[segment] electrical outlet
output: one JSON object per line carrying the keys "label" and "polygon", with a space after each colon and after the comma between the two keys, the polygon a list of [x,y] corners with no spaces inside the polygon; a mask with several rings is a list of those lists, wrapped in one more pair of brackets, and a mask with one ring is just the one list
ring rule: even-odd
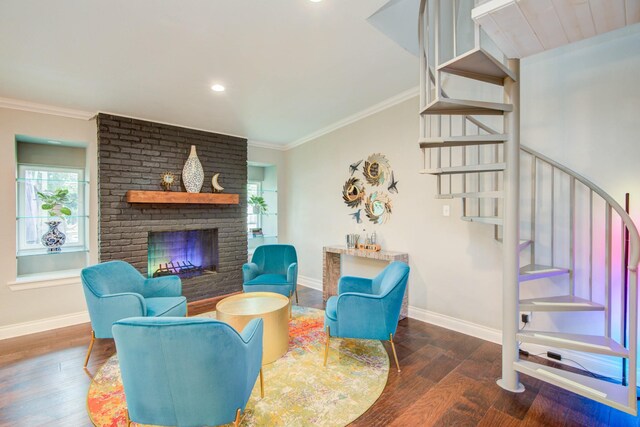
{"label": "electrical outlet", "polygon": [[446,217],[450,216],[450,205],[443,205],[442,208],[442,215]]}

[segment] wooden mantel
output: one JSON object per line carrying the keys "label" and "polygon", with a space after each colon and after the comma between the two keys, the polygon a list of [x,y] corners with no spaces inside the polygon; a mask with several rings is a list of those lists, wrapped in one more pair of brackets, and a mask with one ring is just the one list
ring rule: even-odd
{"label": "wooden mantel", "polygon": [[165,204],[225,204],[229,205],[234,204],[239,204],[239,194],[217,193],[192,193],[182,192],[160,191],[151,191],[129,190],[126,194],[127,203]]}

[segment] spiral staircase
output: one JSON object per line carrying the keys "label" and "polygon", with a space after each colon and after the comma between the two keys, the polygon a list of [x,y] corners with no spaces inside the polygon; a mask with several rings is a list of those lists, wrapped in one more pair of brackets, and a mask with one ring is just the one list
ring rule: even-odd
{"label": "spiral staircase", "polygon": [[[420,80],[420,147],[425,155],[422,173],[436,176],[437,199],[461,199],[463,220],[494,227],[494,238],[503,244],[502,378],[497,382],[504,389],[515,392],[525,390],[518,380],[521,373],[554,385],[631,414],[637,414],[636,376],[637,366],[637,267],[640,255],[640,239],[634,223],[618,202],[589,180],[540,153],[520,145],[519,59],[497,58],[481,45],[482,33],[460,1],[421,0],[419,24]],[[562,351],[608,356],[619,362],[625,371],[622,381],[606,379],[519,358],[520,346],[529,344]],[[521,313],[529,313],[534,317],[565,313],[562,322],[542,321],[543,329],[533,330],[520,326]],[[460,86],[475,94],[494,93],[497,86],[504,96],[501,102],[450,96],[446,93],[461,93]],[[472,48],[459,52],[461,34],[472,34]],[[629,263],[622,257],[625,229],[629,236]],[[585,326],[584,312],[598,318]],[[485,90],[486,85],[494,87],[493,92]]]}

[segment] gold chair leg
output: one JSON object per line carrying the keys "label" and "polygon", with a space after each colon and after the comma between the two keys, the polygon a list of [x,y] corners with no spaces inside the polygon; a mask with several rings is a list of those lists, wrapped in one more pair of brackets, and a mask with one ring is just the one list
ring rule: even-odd
{"label": "gold chair leg", "polygon": [[86,356],[83,367],[85,368],[87,367],[90,356],[94,343],[96,339],[95,337],[95,333],[92,329],[91,334],[91,339]]}
{"label": "gold chair leg", "polygon": [[327,326],[326,331],[326,339],[325,348],[324,361],[324,365],[326,368],[328,356],[330,343],[330,328],[331,327]]}
{"label": "gold chair leg", "polygon": [[235,426],[233,427],[237,427],[240,425],[241,419],[241,409],[237,409],[236,416],[236,417],[233,424]]}
{"label": "gold chair leg", "polygon": [[259,375],[260,379],[260,384],[261,398],[264,398],[264,388],[263,371],[261,367]]}
{"label": "gold chair leg", "polygon": [[397,368],[397,372],[401,372],[397,355],[393,340],[393,334],[390,334],[390,341],[392,349],[393,354]]}
{"label": "gold chair leg", "polygon": [[131,419],[130,419],[128,410],[126,410],[126,427],[131,427],[131,423],[132,423]]}

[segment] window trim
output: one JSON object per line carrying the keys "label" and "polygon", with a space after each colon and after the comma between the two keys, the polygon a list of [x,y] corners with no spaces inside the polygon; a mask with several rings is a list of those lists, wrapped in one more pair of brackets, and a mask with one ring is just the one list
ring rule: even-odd
{"label": "window trim", "polygon": [[[250,214],[247,209],[247,233],[251,235],[251,231],[249,225],[249,215],[256,215],[256,228],[262,228],[262,213],[254,214]],[[260,196],[262,192],[262,181],[247,181],[247,201],[250,197],[249,190],[249,185],[255,185],[257,189],[256,191],[256,195]]]}
{"label": "window trim", "polygon": [[[65,173],[78,173],[78,179],[77,183],[78,189],[78,210],[77,214],[78,218],[86,216],[86,205],[87,201],[86,188],[81,190],[81,186],[85,183],[84,178],[86,172],[84,168],[76,167],[71,167],[55,166],[43,164],[23,163],[18,163],[18,179],[25,179],[26,170],[41,170]],[[42,245],[36,244],[30,245],[23,240],[26,235],[26,221],[17,220],[16,235],[16,252],[23,254],[19,256],[29,255],[29,252],[37,253],[42,249]],[[78,219],[78,243],[65,243],[65,248],[89,248],[89,237],[87,227],[87,221],[82,222]],[[17,217],[24,217],[26,213],[25,210],[26,203],[25,192],[16,190],[16,197]]]}

